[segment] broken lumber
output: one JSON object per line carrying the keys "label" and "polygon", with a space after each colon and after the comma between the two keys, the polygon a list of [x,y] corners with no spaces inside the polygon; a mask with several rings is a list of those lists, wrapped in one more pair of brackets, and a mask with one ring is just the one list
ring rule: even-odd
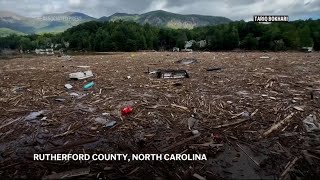
{"label": "broken lumber", "polygon": [[291,113],[291,114],[287,116],[287,117],[276,124],[275,124],[272,126],[265,132],[263,134],[264,137],[269,135],[269,134],[283,126],[284,124],[289,122],[293,119],[291,119],[295,113]]}
{"label": "broken lumber", "polygon": [[169,146],[159,151],[162,153],[174,148],[183,144],[196,138],[200,136],[200,134],[193,136],[183,140],[175,144]]}
{"label": "broken lumber", "polygon": [[236,144],[245,154],[246,155],[259,167],[260,167],[260,165],[257,161],[253,159],[254,158],[250,156],[237,142]]}
{"label": "broken lumber", "polygon": [[235,125],[239,124],[248,120],[250,119],[240,119],[240,120],[233,122],[225,124],[219,125],[212,127],[214,129],[222,128]]}
{"label": "broken lumber", "polygon": [[292,168],[296,162],[299,158],[295,157],[293,161],[290,162],[290,163],[281,175],[281,177],[284,177]]}
{"label": "broken lumber", "polygon": [[43,152],[43,153],[47,153],[58,150],[62,149],[64,150],[68,149],[82,145],[86,144],[93,143],[99,140],[98,138],[94,138],[92,139],[79,141],[79,142],[72,143],[57,147],[52,148]]}
{"label": "broken lumber", "polygon": [[188,108],[186,107],[174,104],[171,104],[172,107],[175,107],[188,111]]}
{"label": "broken lumber", "polygon": [[70,171],[67,171],[59,173],[49,175],[42,178],[42,180],[50,180],[59,179],[72,178],[80,176],[87,175],[90,173],[90,167],[86,167],[88,168],[75,169]]}
{"label": "broken lumber", "polygon": [[1,126],[0,125],[0,129],[1,129],[15,122],[20,120],[21,119],[23,118],[17,118],[17,119],[9,121],[9,122]]}
{"label": "broken lumber", "polygon": [[194,173],[193,176],[194,177],[198,179],[199,180],[206,180],[206,178],[196,173]]}

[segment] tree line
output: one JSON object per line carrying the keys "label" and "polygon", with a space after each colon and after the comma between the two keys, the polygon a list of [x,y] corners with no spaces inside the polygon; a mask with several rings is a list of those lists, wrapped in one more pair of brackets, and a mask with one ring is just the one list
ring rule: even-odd
{"label": "tree line", "polygon": [[62,33],[56,34],[28,35],[24,36],[12,35],[0,38],[0,49],[4,48],[28,50],[33,50],[37,48],[48,48],[77,50],[105,52],[108,51],[127,51],[150,50],[170,50],[174,47],[184,48],[185,42],[189,40],[196,40],[194,41],[206,40],[207,44],[204,48],[194,43],[191,49],[198,50],[208,50],[212,51],[219,50],[232,50],[236,49],[281,51],[286,50],[299,50],[303,47],[314,47],[315,50],[320,50],[320,20],[310,20],[301,20],[284,23],[277,23],[265,24],[250,22],[238,21],[223,25],[202,27],[195,28],[191,30],[183,29],[175,29],[154,27],[148,24],[142,25],[132,22],[119,21],[113,22],[99,22],[93,21],[81,24],[71,28]]}

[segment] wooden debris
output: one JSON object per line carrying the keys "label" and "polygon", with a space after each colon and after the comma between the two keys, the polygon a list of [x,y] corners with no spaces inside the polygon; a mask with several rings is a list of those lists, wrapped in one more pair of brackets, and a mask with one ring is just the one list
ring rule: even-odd
{"label": "wooden debris", "polygon": [[295,113],[292,113],[289,115],[284,119],[270,127],[267,131],[263,133],[263,136],[267,136],[274,131],[280,128],[285,124],[291,121],[293,116]]}
{"label": "wooden debris", "polygon": [[235,115],[230,118],[233,119],[234,119],[239,117],[243,115],[243,112],[240,113]]}
{"label": "wooden debris", "polygon": [[77,169],[76,169],[69,171],[62,172],[60,173],[53,174],[46,176],[43,177],[42,180],[53,180],[60,179],[73,178],[81,176],[88,175],[90,172],[90,167],[85,168]]}
{"label": "wooden debris", "polygon": [[209,143],[197,144],[192,144],[188,147],[198,147],[196,146],[205,147],[221,147],[224,145],[222,144],[216,144],[213,142],[207,142]]}
{"label": "wooden debris", "polygon": [[230,123],[219,125],[214,126],[211,128],[215,129],[222,128],[235,125],[240,124],[249,120],[250,119],[240,119],[238,120]]}
{"label": "wooden debris", "polygon": [[236,143],[236,145],[249,157],[259,168],[260,166],[260,164],[249,155],[240,145]]}
{"label": "wooden debris", "polygon": [[3,125],[0,126],[0,129],[5,128],[3,127],[9,126],[9,125],[22,119],[23,118],[18,118],[13,120],[12,120]]}
{"label": "wooden debris", "polygon": [[296,110],[303,112],[304,112],[304,111],[303,107],[296,106],[292,107]]}
{"label": "wooden debris", "polygon": [[281,177],[284,177],[294,166],[296,162],[299,158],[297,157],[295,157],[294,160],[292,160],[286,168],[281,175]]}
{"label": "wooden debris", "polygon": [[136,167],[136,168],[132,170],[132,171],[127,174],[127,176],[129,176],[133,174],[140,169],[140,167]]}
{"label": "wooden debris", "polygon": [[[93,153],[118,153],[155,154],[160,153],[207,154],[218,166],[226,164],[229,150],[236,155],[235,159],[239,161],[253,161],[256,165],[247,170],[257,169],[261,155],[265,156],[270,164],[276,164],[274,171],[279,172],[277,179],[294,159],[293,155],[302,152],[310,164],[297,161],[292,167],[300,170],[302,174],[310,177],[311,171],[320,169],[317,165],[319,158],[314,150],[320,148],[316,141],[313,146],[313,141],[319,139],[318,134],[306,131],[303,127],[303,118],[310,114],[319,115],[320,97],[316,90],[320,85],[320,75],[315,72],[320,68],[316,65],[320,59],[320,53],[311,54],[313,56],[305,59],[305,54],[286,52],[273,53],[247,52],[243,53],[219,52],[206,54],[199,52],[193,54],[162,52],[152,52],[141,56],[142,53],[135,53],[136,59],[126,59],[132,53],[102,54],[95,56],[83,55],[75,56],[73,61],[56,61],[57,57],[35,56],[31,58],[22,58],[5,61],[0,61],[0,72],[3,76],[0,82],[0,139],[3,143],[1,158],[3,162],[0,174],[5,177],[35,179],[40,179],[44,176],[79,168],[86,164],[92,168],[89,175],[73,177],[79,179],[97,178],[102,179],[111,177],[136,179],[141,175],[147,178],[149,170],[161,177],[165,177],[172,167],[177,170],[171,174],[177,178],[185,179],[184,174],[188,174],[194,179],[214,177],[219,173],[224,178],[230,178],[229,173],[236,175],[235,168],[218,168],[210,172],[211,167],[201,161],[185,161],[181,164],[176,161],[144,162],[137,166],[133,163],[91,161],[87,162],[55,162],[45,161],[33,163],[33,153],[22,155],[27,161],[19,161],[19,165],[14,165],[14,160],[19,159],[20,151],[43,153]],[[177,69],[179,66],[173,62],[188,56],[199,59],[200,63],[184,67],[193,74],[189,79],[151,79],[150,71],[143,73],[147,65],[153,71],[162,68]],[[95,76],[83,81],[73,81],[68,78],[68,74],[84,70],[75,66],[89,66],[94,69]],[[96,125],[91,121],[105,113],[120,119],[112,129]],[[41,116],[32,122],[24,121],[18,118],[45,109],[50,110],[45,119]],[[265,168],[258,168],[259,173],[244,173],[245,179],[269,178],[255,176],[269,173]],[[123,117],[120,113],[121,108],[128,105],[134,108],[133,114]],[[93,80],[97,85],[85,92],[82,89],[83,85]],[[219,73],[209,73],[205,70],[209,67],[224,67]],[[227,149],[230,144],[237,143],[250,155],[251,159],[238,147]],[[192,116],[200,122],[186,126],[186,120]],[[271,61],[267,63],[258,57],[269,56]],[[74,87],[70,90],[65,89],[64,85],[69,83]],[[26,87],[20,90],[11,91],[16,87]],[[192,177],[195,172],[203,176]],[[201,136],[191,136],[196,133],[201,132]],[[256,136],[265,137],[256,141]],[[236,157],[241,153],[245,158]],[[276,144],[279,140],[281,145]],[[54,177],[60,179],[65,177]]]}
{"label": "wooden debris", "polygon": [[171,104],[172,107],[176,107],[187,111],[190,110],[186,107],[174,104]]}
{"label": "wooden debris", "polygon": [[174,148],[181,145],[186,143],[187,142],[192,140],[200,136],[200,134],[194,136],[192,136],[188,138],[174,144],[172,144],[172,145],[160,150],[161,153],[165,152]]}
{"label": "wooden debris", "polygon": [[257,109],[249,116],[253,117],[259,110],[260,109]]}
{"label": "wooden debris", "polygon": [[113,170],[111,169],[115,169],[113,167],[107,166],[106,167],[105,166],[103,170],[108,171]]}
{"label": "wooden debris", "polygon": [[206,180],[206,178],[196,173],[194,173],[193,176],[194,177],[198,179],[199,180]]}
{"label": "wooden debris", "polygon": [[79,141],[74,143],[67,144],[63,146],[57,147],[44,151],[43,153],[53,152],[54,151],[62,149],[64,150],[74,147],[82,145],[91,143],[95,142],[99,140],[98,138],[91,138],[93,139]]}

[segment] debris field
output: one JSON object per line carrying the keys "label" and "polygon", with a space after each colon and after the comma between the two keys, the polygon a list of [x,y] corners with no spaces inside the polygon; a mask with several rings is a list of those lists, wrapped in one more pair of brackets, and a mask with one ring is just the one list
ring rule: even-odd
{"label": "debris field", "polygon": [[[15,178],[58,179],[62,178],[139,179],[283,179],[310,178],[320,175],[320,130],[319,126],[320,112],[320,53],[274,52],[206,52],[182,53],[160,52],[139,52],[137,53],[114,53],[95,55],[78,55],[68,58],[53,56],[40,56],[16,58],[8,60],[0,60],[0,177],[7,178]],[[33,153],[47,153],[146,154],[206,154],[208,161],[76,161],[33,161]],[[170,78],[170,69],[187,72],[187,79],[182,75]],[[169,75],[154,76],[155,71],[160,69]],[[76,80],[68,77],[72,73],[77,76],[86,75]]]}

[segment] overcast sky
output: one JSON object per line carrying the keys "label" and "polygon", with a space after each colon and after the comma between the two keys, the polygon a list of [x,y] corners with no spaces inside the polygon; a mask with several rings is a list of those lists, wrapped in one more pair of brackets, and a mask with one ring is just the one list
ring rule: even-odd
{"label": "overcast sky", "polygon": [[71,11],[81,12],[94,17],[108,16],[116,12],[135,13],[142,13],[154,10],[162,10],[184,14],[195,14],[219,16],[223,16],[234,20],[238,20],[242,19],[247,20],[252,20],[252,15],[289,15],[290,20],[311,18],[316,19],[320,19],[320,0],[0,0],[0,10],[11,11],[27,17],[36,17],[50,13],[59,13]]}

